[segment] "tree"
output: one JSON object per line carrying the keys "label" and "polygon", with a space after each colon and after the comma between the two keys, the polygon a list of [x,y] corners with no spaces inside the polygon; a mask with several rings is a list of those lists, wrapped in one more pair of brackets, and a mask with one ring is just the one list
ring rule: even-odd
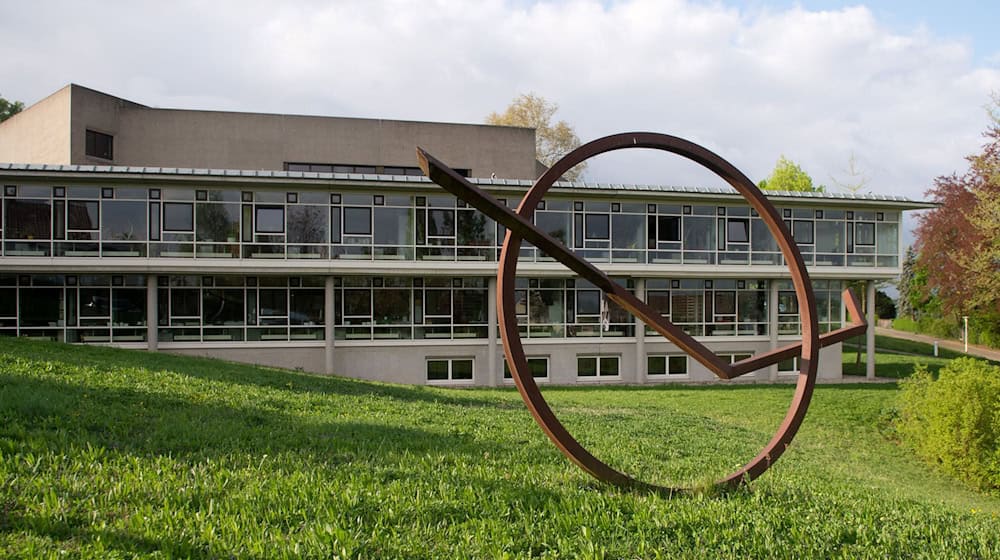
{"label": "tree", "polygon": [[876,315],[881,319],[894,319],[897,315],[897,310],[896,305],[888,294],[882,290],[876,290],[875,305]]}
{"label": "tree", "polygon": [[915,320],[915,314],[914,297],[918,290],[915,284],[915,270],[917,257],[912,245],[907,249],[898,284],[899,297],[898,304],[898,312],[899,316]]}
{"label": "tree", "polygon": [[761,180],[758,186],[763,190],[787,191],[824,192],[824,187],[814,187],[812,178],[797,164],[782,155],[778,160],[770,176],[766,180]]}
{"label": "tree", "polygon": [[997,250],[997,224],[1000,220],[994,199],[1000,197],[1000,180],[996,171],[1000,168],[1000,124],[994,124],[985,134],[988,141],[981,153],[967,158],[970,163],[969,170],[963,174],[938,177],[928,193],[940,206],[919,216],[915,242],[919,253],[918,263],[927,273],[926,296],[933,295],[941,300],[942,308],[950,311],[952,316],[971,314],[977,309],[996,308],[1000,305],[1000,291],[990,287],[996,283],[996,262],[988,260]]}
{"label": "tree", "polygon": [[[536,132],[536,159],[549,168],[563,156],[578,147],[581,143],[573,128],[562,119],[552,124],[552,118],[558,109],[558,105],[532,93],[517,96],[503,113],[492,112],[486,118],[486,124],[534,128]],[[578,180],[586,167],[586,163],[575,166],[563,175],[564,180]]]}
{"label": "tree", "polygon": [[843,170],[843,174],[847,177],[841,181],[831,175],[830,179],[837,187],[853,195],[857,194],[863,190],[868,184],[870,180],[867,173],[861,169],[857,161],[856,155],[852,152],[849,157],[847,168]]}
{"label": "tree", "polygon": [[0,96],[0,122],[2,122],[13,116],[23,110],[24,104],[19,101],[15,101],[11,102]]}

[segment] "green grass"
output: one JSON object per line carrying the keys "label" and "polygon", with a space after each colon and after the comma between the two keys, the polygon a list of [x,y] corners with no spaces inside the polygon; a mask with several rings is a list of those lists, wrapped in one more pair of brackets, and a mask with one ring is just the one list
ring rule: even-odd
{"label": "green grass", "polygon": [[[876,350],[875,359],[877,376],[897,379],[908,377],[912,374],[914,366],[918,363],[926,365],[929,371],[934,375],[952,359],[965,356],[965,354],[939,347],[939,354],[936,358],[933,354],[933,345],[920,342],[885,336],[876,335],[875,340]],[[860,364],[857,361],[855,341],[853,340],[844,343],[843,362],[843,375],[865,376],[866,353],[862,350]]]}
{"label": "green grass", "polygon": [[[819,386],[803,429],[781,461],[746,489],[726,494],[666,496],[623,491],[597,483],[567,462],[543,436],[512,389],[459,390],[369,383],[193,358],[0,338],[0,557],[197,557],[220,558],[440,557],[817,558],[872,557],[975,558],[1000,557],[1000,498],[979,494],[931,471],[884,435],[884,425],[898,391],[894,385]],[[793,391],[789,386],[716,386],[700,387],[642,387],[547,388],[544,393],[572,431],[603,460],[653,482],[705,482],[750,459],[778,425]]]}

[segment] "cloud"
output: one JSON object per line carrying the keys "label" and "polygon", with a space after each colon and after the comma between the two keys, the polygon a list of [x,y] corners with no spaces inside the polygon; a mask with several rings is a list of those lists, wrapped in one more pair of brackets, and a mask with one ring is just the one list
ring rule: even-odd
{"label": "cloud", "polygon": [[[738,9],[719,4],[641,0],[618,2],[438,2],[232,2],[110,3],[34,3],[6,13],[0,29],[5,56],[0,65],[3,95],[33,102],[71,81],[155,106],[473,122],[506,105],[518,92],[533,91],[561,104],[558,116],[574,124],[584,140],[623,130],[651,130],[684,136],[717,151],[754,179],[766,176],[781,153],[801,164],[820,184],[842,179],[852,152],[871,178],[871,190],[920,198],[935,176],[964,168],[963,156],[978,149],[987,120],[983,107],[992,91],[1000,91],[1000,69],[976,61],[968,43],[944,39],[923,28],[901,33],[888,29],[864,6],[829,11]],[[716,180],[696,167],[659,154],[620,154],[593,162],[590,180],[699,185]]]}

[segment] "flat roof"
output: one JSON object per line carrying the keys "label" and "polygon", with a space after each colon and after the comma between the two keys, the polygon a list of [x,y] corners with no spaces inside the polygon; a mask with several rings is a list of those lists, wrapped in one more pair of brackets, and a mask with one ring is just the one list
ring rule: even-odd
{"label": "flat roof", "polygon": [[[0,163],[0,171],[26,172],[30,174],[89,174],[175,178],[190,177],[266,179],[286,181],[302,180],[366,182],[410,184],[433,184],[427,177],[375,174],[336,173],[266,170],[255,170],[92,165]],[[743,198],[736,190],[730,187],[705,187],[612,183],[594,183],[559,181],[553,187],[562,190],[591,191],[595,193],[637,193],[644,192],[732,196]],[[797,191],[768,191],[768,198],[781,200],[794,199],[812,202],[845,201],[889,203],[894,206],[905,206],[912,209],[933,208],[939,206],[933,202],[917,201],[902,196],[868,193],[811,192]],[[470,178],[471,183],[483,186],[529,188],[534,181],[519,179],[482,178]]]}

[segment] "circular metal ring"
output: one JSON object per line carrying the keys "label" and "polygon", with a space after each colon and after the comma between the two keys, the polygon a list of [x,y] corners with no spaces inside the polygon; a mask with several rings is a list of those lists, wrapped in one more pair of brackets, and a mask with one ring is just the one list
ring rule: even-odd
{"label": "circular metal ring", "polygon": [[[724,159],[703,147],[678,137],[655,133],[638,132],[612,135],[589,142],[567,154],[542,175],[527,192],[516,210],[519,215],[530,222],[536,207],[556,181],[572,167],[599,154],[624,149],[641,148],[662,150],[682,156],[707,168],[735,188],[758,213],[774,237],[789,267],[799,305],[802,331],[800,367],[794,395],[786,415],[773,437],[754,458],[741,468],[716,482],[719,487],[734,487],[757,478],[778,459],[793,439],[805,416],[814,389],[820,344],[814,294],[802,256],[777,210],[745,175]],[[519,391],[535,420],[552,441],[570,460],[597,479],[617,485],[672,493],[686,489],[666,487],[640,481],[607,465],[589,452],[568,432],[545,401],[528,367],[516,320],[514,290],[521,239],[515,231],[508,229],[502,248],[498,273],[498,317],[506,358]]]}

